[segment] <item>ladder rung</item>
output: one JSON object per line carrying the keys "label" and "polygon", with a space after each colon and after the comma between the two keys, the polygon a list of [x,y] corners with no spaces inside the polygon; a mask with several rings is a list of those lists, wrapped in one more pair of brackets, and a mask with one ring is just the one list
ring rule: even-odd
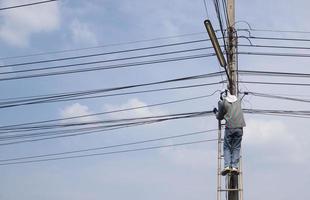
{"label": "ladder rung", "polygon": [[227,191],[242,191],[242,189],[219,189],[218,191],[224,192]]}
{"label": "ladder rung", "polygon": [[[232,176],[233,174],[230,172],[227,173],[228,176]],[[237,176],[240,176],[242,174],[241,170]],[[221,172],[219,173],[217,174],[222,176]]]}

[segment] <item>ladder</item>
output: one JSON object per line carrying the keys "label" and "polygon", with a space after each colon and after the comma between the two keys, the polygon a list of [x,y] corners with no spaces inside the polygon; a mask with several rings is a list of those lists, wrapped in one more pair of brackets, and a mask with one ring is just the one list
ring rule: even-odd
{"label": "ladder", "polygon": [[[222,125],[220,119],[218,122],[218,142],[217,169],[217,200],[223,200],[221,199],[232,200],[243,200],[243,182],[242,161],[242,156],[240,156],[239,167],[239,171],[240,171],[239,175],[234,175],[230,173],[228,173],[225,177],[221,175],[222,168],[222,164],[224,159],[223,152],[223,141],[224,141],[222,132],[222,128],[223,124]],[[239,155],[242,155],[241,151]]]}

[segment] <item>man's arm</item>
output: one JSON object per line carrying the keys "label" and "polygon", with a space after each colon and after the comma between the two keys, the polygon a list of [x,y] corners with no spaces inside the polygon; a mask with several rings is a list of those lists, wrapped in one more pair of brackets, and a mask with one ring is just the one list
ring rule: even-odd
{"label": "man's arm", "polygon": [[216,118],[219,120],[223,120],[224,119],[225,111],[226,113],[224,106],[224,102],[223,101],[219,101],[218,104],[218,113],[216,114]]}

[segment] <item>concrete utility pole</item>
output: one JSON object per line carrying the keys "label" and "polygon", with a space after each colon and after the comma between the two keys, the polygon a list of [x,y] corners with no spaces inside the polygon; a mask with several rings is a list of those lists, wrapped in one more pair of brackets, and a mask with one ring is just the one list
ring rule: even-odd
{"label": "concrete utility pole", "polygon": [[227,0],[227,10],[229,25],[227,32],[228,36],[227,43],[228,47],[227,48],[227,54],[228,72],[231,79],[231,83],[228,87],[230,91],[231,94],[237,95],[238,93],[237,74],[237,59],[236,52],[237,40],[235,28],[234,29],[235,23],[235,0]]}
{"label": "concrete utility pole", "polygon": [[[228,36],[227,41],[227,53],[228,73],[231,80],[229,83],[228,90],[229,88],[230,93],[237,96],[238,94],[237,72],[237,57],[236,52],[237,40],[235,26],[235,0],[227,0],[227,7],[228,21],[229,27],[227,27],[227,32]],[[238,191],[238,187],[239,177],[236,175],[230,175],[232,176],[228,176],[228,184],[231,191],[228,191],[228,200],[239,200],[239,192],[242,193],[242,191]]]}

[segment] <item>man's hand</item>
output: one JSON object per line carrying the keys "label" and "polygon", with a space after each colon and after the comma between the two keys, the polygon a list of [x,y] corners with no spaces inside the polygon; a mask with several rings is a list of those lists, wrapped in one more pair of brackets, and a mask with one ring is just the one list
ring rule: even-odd
{"label": "man's hand", "polygon": [[215,115],[218,111],[218,109],[216,108],[215,109],[214,107],[213,112]]}

